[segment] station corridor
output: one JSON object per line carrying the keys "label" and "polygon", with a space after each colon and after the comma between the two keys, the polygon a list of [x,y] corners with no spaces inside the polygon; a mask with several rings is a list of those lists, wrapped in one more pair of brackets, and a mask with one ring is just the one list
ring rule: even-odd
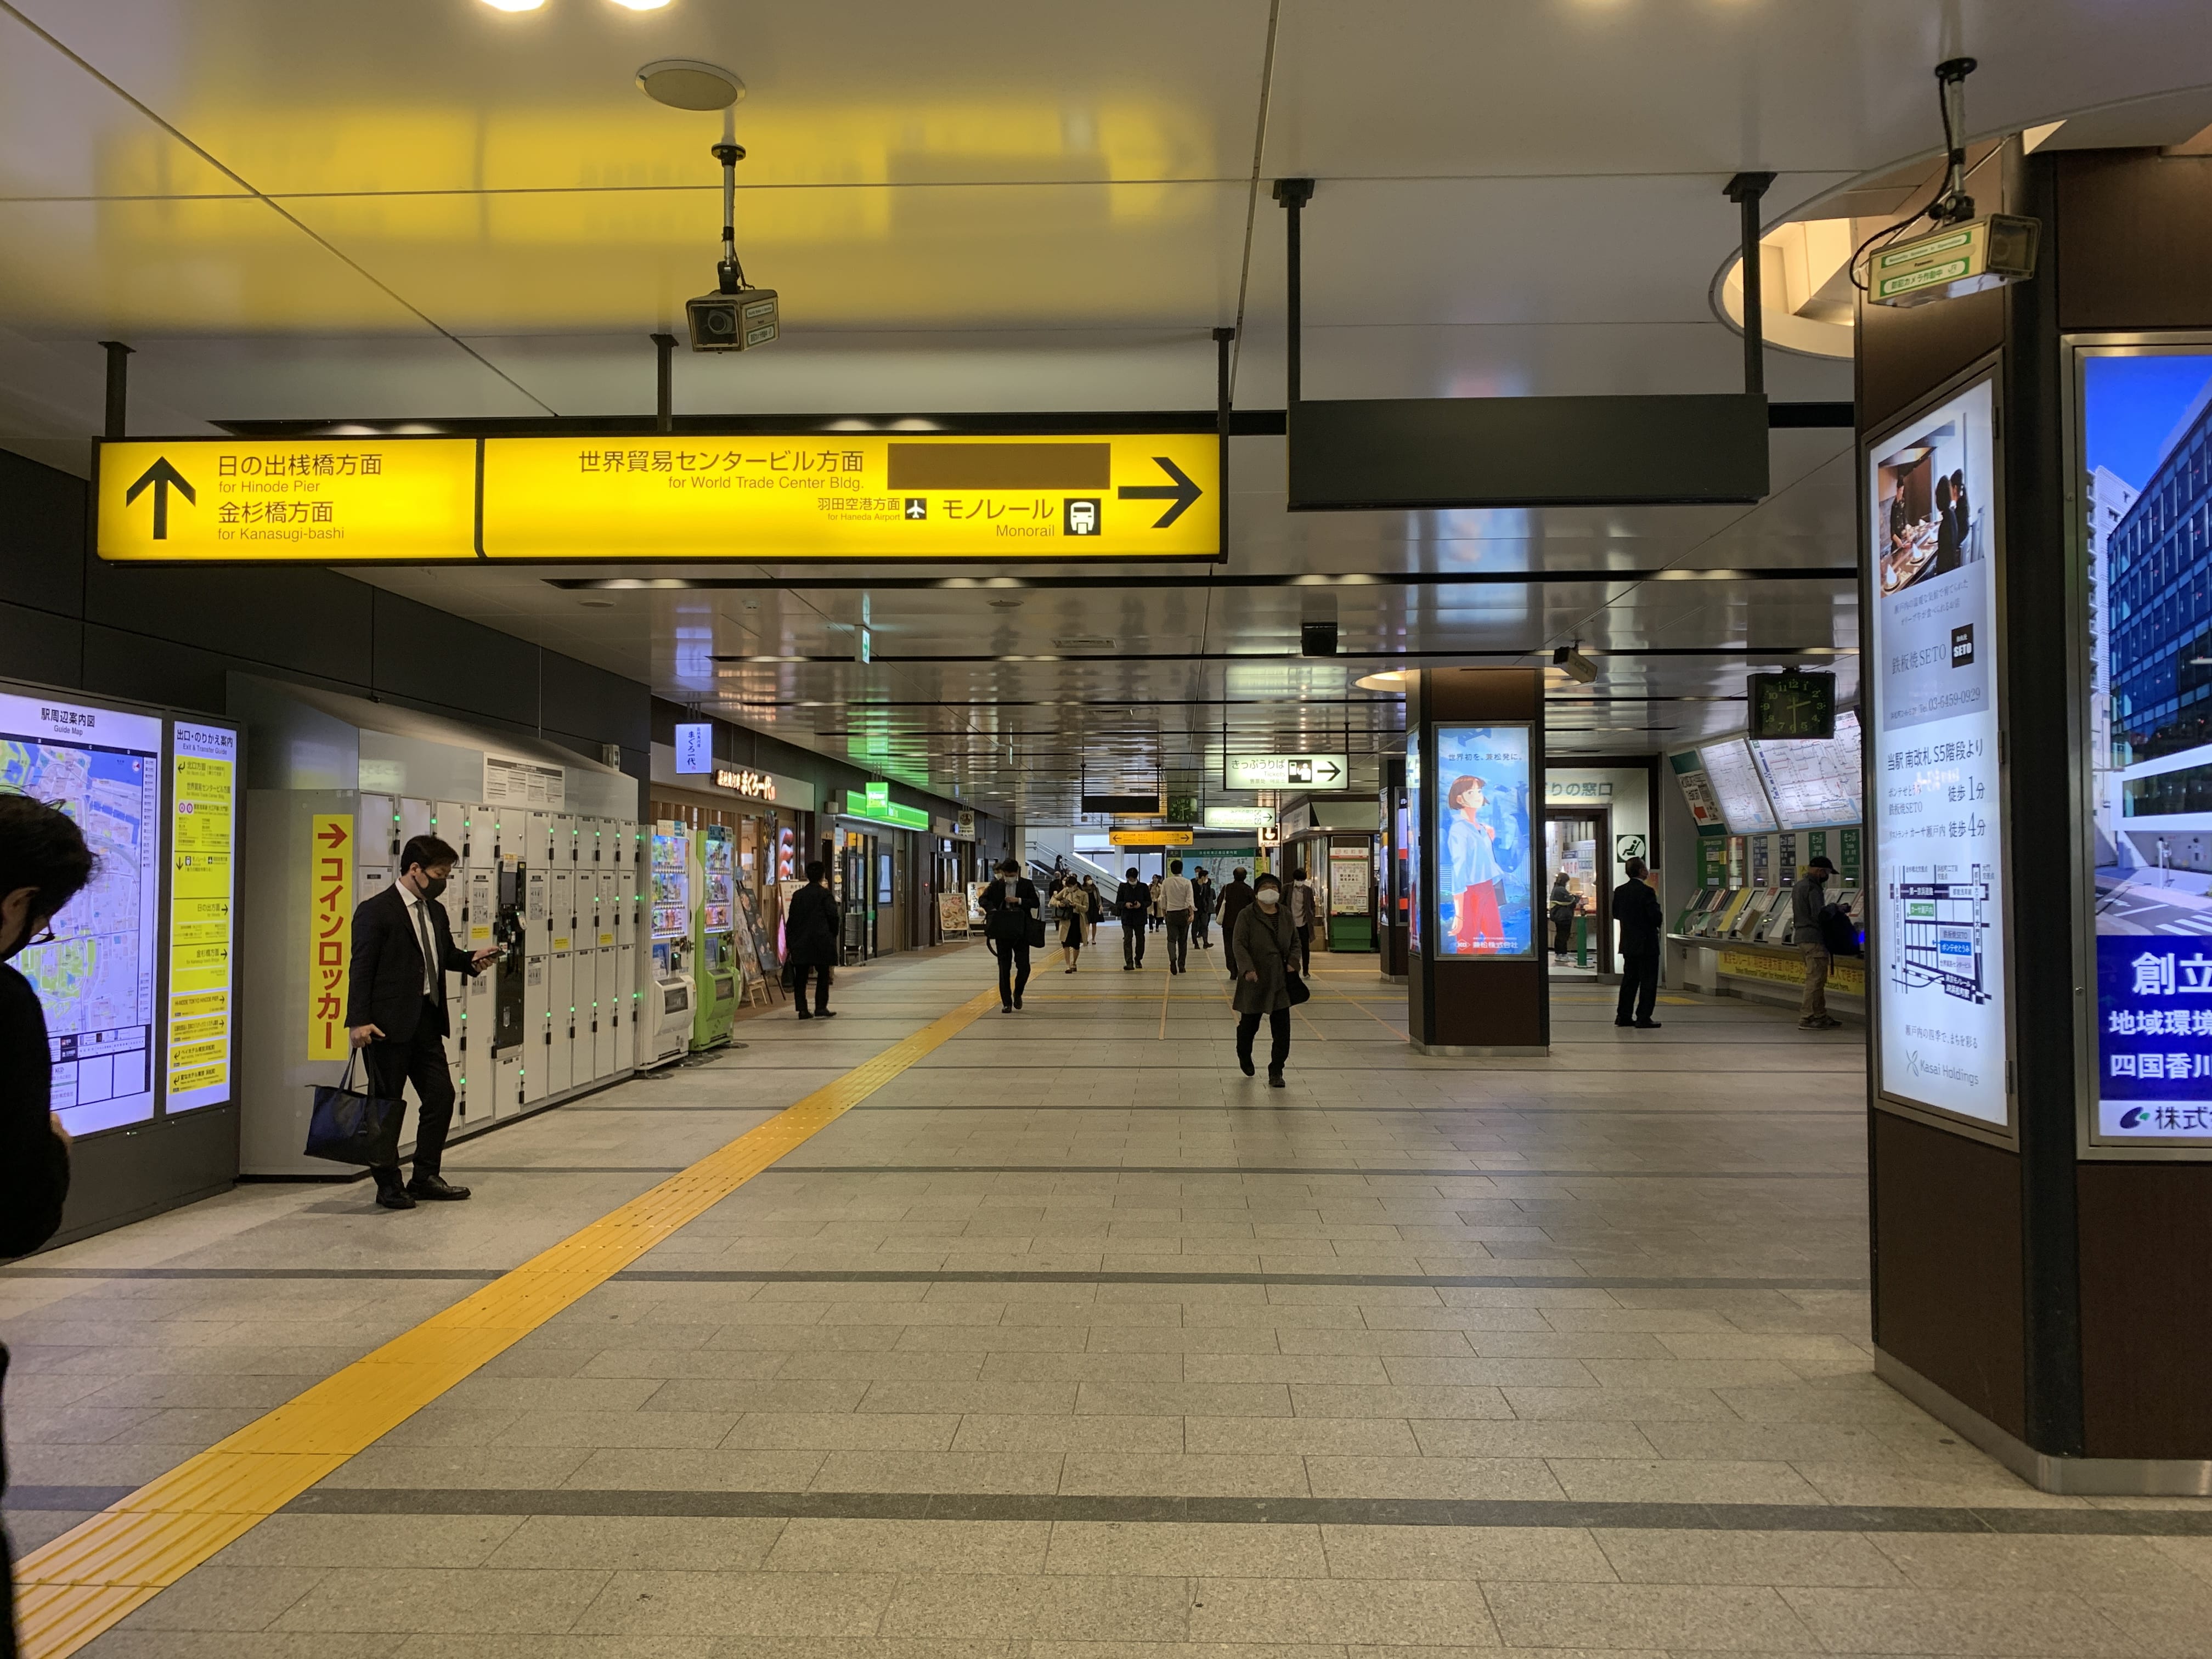
{"label": "station corridor", "polygon": [[[607,1090],[458,1147],[447,1168],[477,1199],[390,1214],[360,1185],[261,1184],[0,1270],[9,1376],[11,1511],[31,1627],[58,1538],[226,1439],[278,1456],[333,1444],[279,1410],[312,1386],[376,1389],[374,1349],[445,1330],[452,1363],[410,1412],[252,1524],[172,1494],[151,1529],[194,1567],[81,1650],[96,1656],[735,1659],[739,1656],[1027,1656],[1030,1659],[1312,1659],[1467,1653],[2194,1655],[2212,1640],[2212,1515],[2200,1501],[2053,1498],[2022,1484],[1874,1378],[1869,1368],[1861,1034],[1800,1032],[1784,1012],[1669,993],[1657,1033],[1616,1030],[1603,987],[1561,988],[1548,1059],[1431,1060],[1405,1045],[1402,994],[1362,958],[1321,958],[1281,1092],[1237,1072],[1218,949],[1176,980],[1101,950],[1076,976],[1042,966],[1021,1013],[1000,1013],[981,946],[956,946],[844,975],[829,1025],[775,1013],[740,1024],[741,1049]],[[476,1364],[444,1315],[532,1258],[584,1269],[594,1225],[695,1164],[697,1214],[602,1280],[544,1274],[517,1337]]]}

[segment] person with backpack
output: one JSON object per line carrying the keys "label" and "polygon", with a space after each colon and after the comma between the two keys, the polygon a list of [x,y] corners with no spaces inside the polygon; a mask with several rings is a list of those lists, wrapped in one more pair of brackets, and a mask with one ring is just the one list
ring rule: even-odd
{"label": "person with backpack", "polygon": [[1147,921],[1152,900],[1150,888],[1140,880],[1138,867],[1131,866],[1126,872],[1126,878],[1117,889],[1114,906],[1121,927],[1125,972],[1140,969],[1144,963]]}
{"label": "person with backpack", "polygon": [[1808,1030],[1835,1029],[1842,1024],[1828,1014],[1824,991],[1832,965],[1832,953],[1823,931],[1822,918],[1826,907],[1825,884],[1836,866],[1826,855],[1814,856],[1792,889],[1792,941],[1798,948],[1804,965],[1805,982],[1801,1002],[1799,1028]]}

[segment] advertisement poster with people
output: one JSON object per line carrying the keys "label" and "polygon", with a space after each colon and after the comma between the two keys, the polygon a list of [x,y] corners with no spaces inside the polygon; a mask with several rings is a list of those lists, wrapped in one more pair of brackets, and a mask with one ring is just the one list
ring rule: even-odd
{"label": "advertisement poster with people", "polygon": [[1880,891],[1869,910],[1880,987],[1880,1088],[1884,1096],[2002,1128],[2008,1124],[2000,779],[1995,630],[1996,572],[1992,383],[1973,384],[1872,448],[1867,485],[1876,589],[1871,640],[1875,840]]}
{"label": "advertisement poster with people", "polygon": [[1531,732],[1528,726],[1445,726],[1435,728],[1436,774],[1429,787],[1433,804],[1437,881],[1435,955],[1442,957],[1528,957],[1534,949],[1531,880]]}
{"label": "advertisement poster with people", "polygon": [[2097,969],[2096,1138],[2109,1143],[2212,1144],[2212,625],[2203,599],[2212,571],[2212,349],[2084,355],[2081,360],[2081,434],[2091,665],[2089,756]]}

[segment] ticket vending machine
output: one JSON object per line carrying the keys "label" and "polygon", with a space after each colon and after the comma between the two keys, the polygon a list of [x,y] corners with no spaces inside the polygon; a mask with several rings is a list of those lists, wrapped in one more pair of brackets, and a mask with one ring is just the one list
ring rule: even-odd
{"label": "ticket vending machine", "polygon": [[651,837],[650,885],[652,974],[648,1008],[650,1042],[641,1024],[640,1065],[656,1066],[678,1059],[690,1047],[696,1001],[691,975],[693,949],[689,827],[671,819],[655,823]]}
{"label": "ticket vending machine", "polygon": [[737,956],[734,927],[735,842],[732,831],[725,826],[709,825],[693,839],[693,861],[696,882],[694,926],[693,979],[696,988],[696,1006],[690,1045],[695,1051],[707,1049],[730,1042],[743,970]]}

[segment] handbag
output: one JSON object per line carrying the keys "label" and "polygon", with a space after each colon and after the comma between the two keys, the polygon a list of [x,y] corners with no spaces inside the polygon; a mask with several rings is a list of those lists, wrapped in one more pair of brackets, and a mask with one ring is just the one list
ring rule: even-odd
{"label": "handbag", "polygon": [[1046,925],[1041,915],[1031,913],[1024,913],[1026,917],[1026,942],[1030,948],[1040,948],[1045,945],[1047,939]]}
{"label": "handbag", "polygon": [[315,1085],[305,1155],[369,1168],[391,1168],[398,1164],[404,1102],[355,1091],[353,1082],[358,1052],[351,1054],[337,1085]]}
{"label": "handbag", "polygon": [[1285,997],[1290,1006],[1297,1006],[1310,1000],[1312,994],[1300,973],[1294,969],[1285,969]]}

